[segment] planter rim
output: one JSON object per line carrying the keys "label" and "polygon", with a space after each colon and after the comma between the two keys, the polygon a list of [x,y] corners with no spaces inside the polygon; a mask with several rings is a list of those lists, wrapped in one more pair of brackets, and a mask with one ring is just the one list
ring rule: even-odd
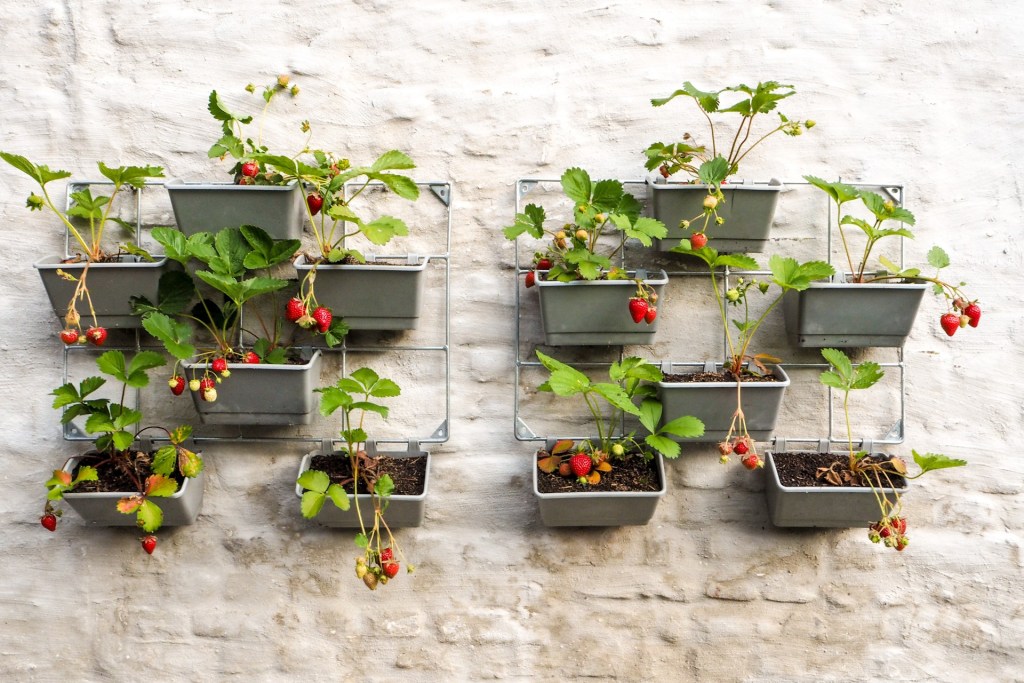
{"label": "planter rim", "polygon": [[[789,387],[791,380],[781,364],[769,364],[768,367],[772,368],[774,374],[782,375],[780,380],[775,382],[746,382],[742,383],[745,388],[753,388],[758,386],[777,387]],[[683,387],[736,387],[739,383],[735,381],[723,382],[668,382],[662,381],[655,384],[660,387],[676,388]],[[708,364],[701,362],[686,362],[662,361],[659,365],[663,371],[666,364],[673,366],[686,366],[696,368],[699,373]],[[717,372],[724,367],[724,363],[715,363],[714,367]]]}
{"label": "planter rim", "polygon": [[[781,181],[774,178],[767,181],[752,181],[725,183],[720,189],[724,192],[735,189],[757,191],[780,192],[786,187]],[[658,179],[653,181],[649,178],[645,181],[650,188],[659,191],[672,191],[692,189],[706,191],[710,186],[706,184],[680,181],[670,181]]]}
{"label": "planter rim", "polygon": [[[866,288],[879,289],[897,289],[903,291],[918,289],[923,290],[929,286],[928,283],[904,282],[886,281],[888,282],[867,282],[863,283],[847,282],[840,282],[824,280],[810,282],[809,289],[848,289],[853,290]],[[853,277],[851,273],[845,273],[845,275]]]}
{"label": "planter rim", "polygon": [[[540,287],[611,286],[625,286],[634,284],[632,280],[576,280],[569,282],[551,281],[538,279],[536,285]],[[648,272],[647,277],[643,279],[643,283],[651,285],[663,285],[668,283],[668,275],[663,268]],[[637,269],[625,271],[629,274],[635,276]]]}
{"label": "planter rim", "polygon": [[[412,254],[393,256],[377,256],[367,253],[367,264],[333,264],[327,263],[315,265],[317,269],[383,271],[415,272],[424,270],[430,260],[430,256]],[[293,262],[294,267],[298,270],[303,271],[311,270],[314,266],[307,259],[305,254],[299,254]],[[398,264],[387,263],[386,261],[405,262]]]}
{"label": "planter rim", "polygon": [[[404,455],[408,457],[427,457],[428,461],[424,478],[423,491],[419,494],[393,494],[389,499],[400,501],[420,501],[425,500],[429,489],[430,472],[429,461],[429,451],[420,448],[416,450],[396,451],[373,451],[372,454],[393,457]],[[319,449],[306,453],[301,459],[296,479],[310,468],[310,462],[314,456],[327,454],[323,449]],[[297,482],[295,488],[296,495],[301,498],[304,490]],[[355,496],[361,500],[367,500],[371,498],[371,494],[361,493]],[[338,455],[335,451],[330,455]]]}
{"label": "planter rim", "polygon": [[[826,487],[804,486],[787,486],[781,483],[775,463],[774,459],[775,453],[770,450],[765,450],[766,464],[766,468],[776,485],[783,490],[790,492],[803,493],[829,491],[870,490],[870,487]],[[902,494],[909,490],[909,486],[906,485],[901,488],[887,487],[882,487],[880,491],[887,492],[894,492]],[[880,453],[872,453],[872,455],[888,455]],[[837,453],[833,455],[841,456],[846,454]]]}
{"label": "planter rim", "polygon": [[287,192],[292,191],[299,185],[294,179],[285,185],[239,185],[229,181],[194,181],[175,178],[166,180],[164,184],[168,191],[213,190],[248,192],[262,191],[269,192]]}
{"label": "planter rim", "polygon": [[[101,498],[120,499],[127,496],[133,496],[139,493],[135,491],[122,491],[120,492],[113,491],[109,492],[68,492],[63,494],[63,498],[69,498],[74,499],[91,497],[92,498]],[[182,498],[185,494],[192,481],[196,477],[184,477],[182,482],[178,489],[173,495],[162,498],[161,500],[174,500]],[[62,470],[70,474],[73,473],[74,469],[85,455],[96,452],[94,451],[88,451],[85,453],[68,458],[63,467]],[[205,465],[204,467],[199,476],[205,471]]]}
{"label": "planter rim", "polygon": [[[241,362],[228,362],[228,368],[234,370],[245,369],[266,371],[289,372],[301,372],[307,370],[321,354],[321,349],[317,348],[308,353],[308,358],[305,357],[310,349],[310,347],[299,347],[303,354],[304,360],[304,364],[271,364],[265,363],[253,364],[249,364]],[[193,369],[201,367],[205,367],[209,364],[190,361],[182,364],[187,369]]]}
{"label": "planter rim", "polygon": [[553,493],[544,493],[539,491],[538,484],[538,468],[536,462],[536,453],[534,453],[531,462],[533,474],[533,492],[539,498],[545,500],[577,499],[583,496],[607,496],[612,495],[617,498],[639,498],[662,497],[667,493],[667,481],[664,464],[664,457],[659,453],[655,454],[656,466],[661,482],[660,488],[655,491],[605,491],[583,492]]}
{"label": "planter rim", "polygon": [[[136,256],[123,254],[122,258],[126,257],[134,260],[111,262],[93,262],[89,268],[122,268],[126,267],[141,268],[159,268],[164,266],[168,260],[164,254],[156,254],[152,262],[146,261]],[[87,261],[64,263],[65,257],[56,254],[44,257],[36,261],[32,266],[37,269],[47,269],[54,267],[69,269],[84,269]]]}

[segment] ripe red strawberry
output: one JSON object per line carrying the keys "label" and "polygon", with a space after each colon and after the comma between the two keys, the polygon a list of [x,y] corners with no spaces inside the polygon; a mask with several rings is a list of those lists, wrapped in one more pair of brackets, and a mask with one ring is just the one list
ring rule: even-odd
{"label": "ripe red strawberry", "polygon": [[393,549],[389,547],[380,550],[380,559],[382,563],[389,562],[393,560]]}
{"label": "ripe red strawberry", "polygon": [[659,171],[661,175],[665,178],[669,178],[671,174],[669,171],[668,166],[663,164],[659,167]]}
{"label": "ripe red strawberry", "polygon": [[940,317],[940,324],[948,336],[953,336],[959,327],[960,323],[960,319],[958,315],[954,313],[947,313]]}
{"label": "ripe red strawberry", "polygon": [[241,167],[241,171],[242,175],[251,178],[253,178],[259,174],[259,167],[257,162],[251,160],[243,163]]}
{"label": "ripe red strawberry", "polygon": [[894,530],[900,535],[906,534],[907,524],[906,519],[901,517],[891,519],[891,524]]}
{"label": "ripe red strawberry", "polygon": [[313,215],[317,215],[320,211],[324,201],[322,197],[319,194],[313,193],[306,196],[307,205],[312,216]]}
{"label": "ripe red strawberry", "polygon": [[689,237],[690,244],[692,249],[696,250],[706,246],[708,240],[705,233],[694,233]]}
{"label": "ripe red strawberry", "polygon": [[740,441],[735,444],[733,449],[736,454],[743,455],[747,454],[749,449],[748,444],[744,441]]}
{"label": "ripe red strawberry", "polygon": [[244,355],[243,362],[246,364],[260,364],[260,358],[254,351],[249,351]]}
{"label": "ripe red strawberry", "polygon": [[972,327],[978,327],[982,312],[980,306],[976,303],[972,303],[963,309],[963,313],[970,319],[969,324]]}
{"label": "ripe red strawberry", "polygon": [[537,261],[536,268],[539,270],[548,270],[552,268],[552,263],[550,259],[546,258],[542,258]]}
{"label": "ripe red strawberry", "polygon": [[211,365],[211,369],[214,373],[220,374],[224,373],[227,369],[227,361],[223,358],[217,358],[212,361]]}
{"label": "ripe red strawberry", "polygon": [[141,542],[143,548],[148,554],[152,555],[157,545],[157,538],[152,535],[148,535],[142,539]]}
{"label": "ripe red strawberry", "polygon": [[306,310],[304,302],[297,297],[293,297],[286,303],[286,318],[291,322],[296,322],[298,319],[306,314]]}
{"label": "ripe red strawberry", "polygon": [[590,473],[593,463],[591,457],[584,453],[577,453],[570,458],[569,464],[572,471],[578,477],[582,477],[586,476]]}
{"label": "ripe red strawberry", "polygon": [[644,320],[648,309],[648,304],[646,300],[638,297],[634,297],[629,300],[628,306],[630,314],[634,322],[638,324]]}
{"label": "ripe red strawberry", "polygon": [[759,467],[763,467],[763,462],[756,454],[750,453],[741,458],[741,464],[749,470],[754,470]]}
{"label": "ripe red strawberry", "polygon": [[332,313],[328,308],[321,306],[315,309],[312,313],[312,317],[316,321],[318,332],[325,333],[329,330],[332,320]]}
{"label": "ripe red strawberry", "polygon": [[391,561],[382,563],[382,568],[383,572],[389,579],[395,577],[398,573],[400,568],[399,563]]}
{"label": "ripe red strawberry", "polygon": [[205,397],[207,391],[215,388],[215,380],[210,377],[204,377],[199,383],[198,391],[200,392],[201,397]]}
{"label": "ripe red strawberry", "polygon": [[528,271],[525,277],[525,287],[530,288],[534,286],[536,281],[536,275],[535,271]]}
{"label": "ripe red strawberry", "polygon": [[176,396],[181,395],[186,387],[186,383],[183,377],[179,375],[173,375],[168,382],[171,392]]}
{"label": "ripe red strawberry", "polygon": [[106,329],[102,327],[89,327],[86,332],[86,337],[89,342],[97,346],[103,345],[107,338],[108,333]]}
{"label": "ripe red strawberry", "polygon": [[60,337],[61,341],[67,345],[71,345],[77,343],[79,338],[79,333],[77,330],[69,329],[65,329],[60,332]]}
{"label": "ripe red strawberry", "polygon": [[652,324],[657,316],[657,309],[653,306],[649,306],[644,318],[647,324]]}
{"label": "ripe red strawberry", "polygon": [[51,513],[47,513],[41,517],[40,521],[42,525],[46,529],[51,532],[55,531],[57,524],[57,517]]}

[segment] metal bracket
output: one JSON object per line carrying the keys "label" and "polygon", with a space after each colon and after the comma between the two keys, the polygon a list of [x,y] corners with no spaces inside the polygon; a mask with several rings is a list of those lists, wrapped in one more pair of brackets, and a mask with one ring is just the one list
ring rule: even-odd
{"label": "metal bracket", "polygon": [[521,417],[517,416],[515,419],[515,435],[518,440],[532,440],[537,438],[537,436]]}
{"label": "metal bracket", "polygon": [[881,189],[888,197],[898,205],[902,205],[903,191],[902,187],[896,186],[882,186]]}
{"label": "metal bracket", "polygon": [[538,181],[528,180],[520,180],[517,184],[517,192],[520,199],[526,195],[539,184]]}
{"label": "metal bracket", "polygon": [[451,192],[449,184],[431,183],[428,186],[431,191],[446,207],[450,207],[451,199]]}
{"label": "metal bracket", "polygon": [[429,438],[431,440],[436,439],[447,440],[448,436],[448,420],[446,419],[436,428]]}
{"label": "metal bracket", "polygon": [[903,419],[901,417],[892,425],[887,433],[883,438],[886,441],[892,441],[901,442],[905,440]]}

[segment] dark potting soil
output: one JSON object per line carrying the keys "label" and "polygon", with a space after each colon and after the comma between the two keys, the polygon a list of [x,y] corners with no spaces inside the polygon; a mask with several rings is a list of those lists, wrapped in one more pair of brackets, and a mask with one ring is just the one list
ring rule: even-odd
{"label": "dark potting soil", "polygon": [[348,256],[336,263],[331,263],[320,255],[307,252],[303,254],[308,265],[363,265],[372,266],[376,265],[385,266],[399,266],[418,267],[418,264],[410,264],[405,257],[383,260],[370,261],[363,263],[352,257]]}
{"label": "dark potting soil", "polygon": [[[666,374],[662,381],[666,383],[699,383],[722,382],[737,382],[735,376],[730,372],[703,372],[679,374]],[[776,382],[781,380],[773,374],[769,374],[763,375],[754,375],[744,374],[740,381],[744,383],[757,382]]]}
{"label": "dark potting soil", "polygon": [[[84,455],[77,466],[91,465],[97,470],[98,480],[81,482],[72,492],[77,493],[121,492],[132,493],[139,492],[140,483],[143,487],[147,478],[153,474],[151,467],[154,454],[131,450],[126,457],[120,456],[113,460],[109,455],[92,452]],[[182,478],[176,473],[172,476],[181,486]],[[134,474],[134,479],[129,473]]]}
{"label": "dark potting soil", "polygon": [[[392,495],[419,495],[423,493],[425,484],[427,460],[426,456],[408,457],[399,458],[381,455],[374,459],[378,462],[377,473],[390,475],[395,487]],[[352,470],[349,458],[343,455],[316,455],[311,460],[310,469],[326,472],[333,483],[346,482],[343,486],[348,493],[353,493],[352,482]],[[359,493],[368,493],[365,483],[360,475]]]}
{"label": "dark potting soil", "polygon": [[[596,485],[580,484],[576,478],[562,477],[557,472],[549,474],[538,470],[537,486],[540,493],[599,492],[655,492],[661,489],[661,484],[654,459],[646,463],[641,457],[632,457],[624,461],[615,461],[611,472],[601,473],[601,481]],[[538,455],[547,454],[543,452]]]}
{"label": "dark potting soil", "polygon": [[[848,456],[844,454],[825,454],[814,452],[786,452],[773,454],[776,469],[782,486],[793,487],[835,487],[835,485],[817,476],[818,468],[830,468],[834,463],[838,463],[834,469],[845,482],[844,472],[849,472]],[[889,487],[890,480],[892,487],[903,488],[906,484],[904,477],[897,475],[889,475],[889,481],[883,477],[882,481],[884,486]],[[868,483],[862,480],[844,485],[851,487],[867,487]],[[866,456],[876,462],[889,461],[889,456]]]}

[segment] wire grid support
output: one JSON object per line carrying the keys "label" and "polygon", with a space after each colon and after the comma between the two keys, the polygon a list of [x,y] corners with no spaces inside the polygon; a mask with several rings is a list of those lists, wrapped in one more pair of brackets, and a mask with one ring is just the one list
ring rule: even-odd
{"label": "wire grid support", "polygon": [[[514,333],[515,348],[514,434],[517,441],[548,441],[549,437],[536,435],[520,414],[522,372],[524,368],[542,366],[538,361],[530,361],[522,359],[521,326],[522,287],[518,284],[530,269],[521,265],[518,246],[514,251],[516,280],[515,293],[516,323]],[[878,363],[881,368],[895,368],[899,370],[899,416],[881,439],[862,438],[853,440],[867,449],[875,445],[895,445],[905,442],[906,408],[906,366],[902,347],[897,349],[897,362]],[[809,443],[818,445],[848,443],[846,437],[836,437],[834,388],[827,387],[828,433],[826,437],[774,437],[773,443]],[[545,178],[526,178],[517,180],[515,188],[515,213],[521,213],[523,199],[541,183],[558,183],[559,179]],[[899,205],[904,204],[905,186],[901,184],[859,183],[849,183],[854,188],[877,188]],[[723,295],[731,287],[733,277],[773,275],[770,270],[741,270],[725,266],[721,272],[721,286]],[[833,231],[838,227],[833,219],[831,204],[826,204],[826,261],[832,265]],[[832,368],[828,363],[785,363],[785,369],[810,370],[827,370]],[[710,268],[693,270],[665,270],[670,277],[711,276]],[[727,332],[722,330],[722,359],[729,358],[729,340]],[[905,237],[899,237],[899,260],[901,269],[905,266]],[[575,363],[579,368],[610,367],[608,362]],[[627,180],[622,182],[624,186],[646,185],[646,180]],[[782,182],[787,186],[811,186],[808,181]],[[620,266],[625,267],[625,248],[620,252]],[[624,357],[623,348],[619,348],[619,361]],[[585,436],[573,436],[573,440],[589,438]],[[739,179],[734,184],[742,185],[747,183]],[[619,426],[624,431],[624,423]]]}
{"label": "wire grid support", "polygon": [[[424,255],[427,260],[442,262],[444,269],[444,298],[443,343],[430,345],[360,346],[349,346],[347,336],[339,346],[319,348],[323,352],[341,353],[342,376],[348,374],[348,353],[392,351],[432,353],[443,353],[445,382],[445,411],[443,421],[427,436],[402,439],[376,439],[374,444],[405,444],[411,449],[416,445],[446,443],[450,437],[451,411],[451,309],[450,301],[451,279],[451,249],[453,188],[449,181],[423,181],[414,183],[419,187],[427,189],[433,197],[445,206],[445,235],[443,252]],[[198,442],[292,442],[322,444],[333,442],[332,438],[300,436],[217,436],[196,434],[191,439]],[[162,188],[163,182],[147,182],[144,188],[131,187],[135,201],[135,243],[141,247],[142,231],[142,197],[144,190],[155,187]],[[108,180],[97,181],[86,180],[69,182],[67,186],[65,211],[73,205],[72,193],[93,185],[114,185]],[[66,442],[94,440],[72,421],[62,424],[62,436]],[[87,348],[65,346],[63,350],[63,384],[69,381],[69,358],[71,353],[91,351]],[[142,351],[141,329],[134,331],[134,344],[105,347],[105,350]],[[138,411],[141,401],[141,391],[135,388],[131,393],[134,400],[132,407]],[[65,227],[65,256],[70,258],[70,233]],[[375,189],[387,188],[382,182],[374,181],[367,186]],[[346,199],[350,198],[350,186],[357,183],[348,183],[344,189]],[[398,257],[380,255],[381,259]]]}

